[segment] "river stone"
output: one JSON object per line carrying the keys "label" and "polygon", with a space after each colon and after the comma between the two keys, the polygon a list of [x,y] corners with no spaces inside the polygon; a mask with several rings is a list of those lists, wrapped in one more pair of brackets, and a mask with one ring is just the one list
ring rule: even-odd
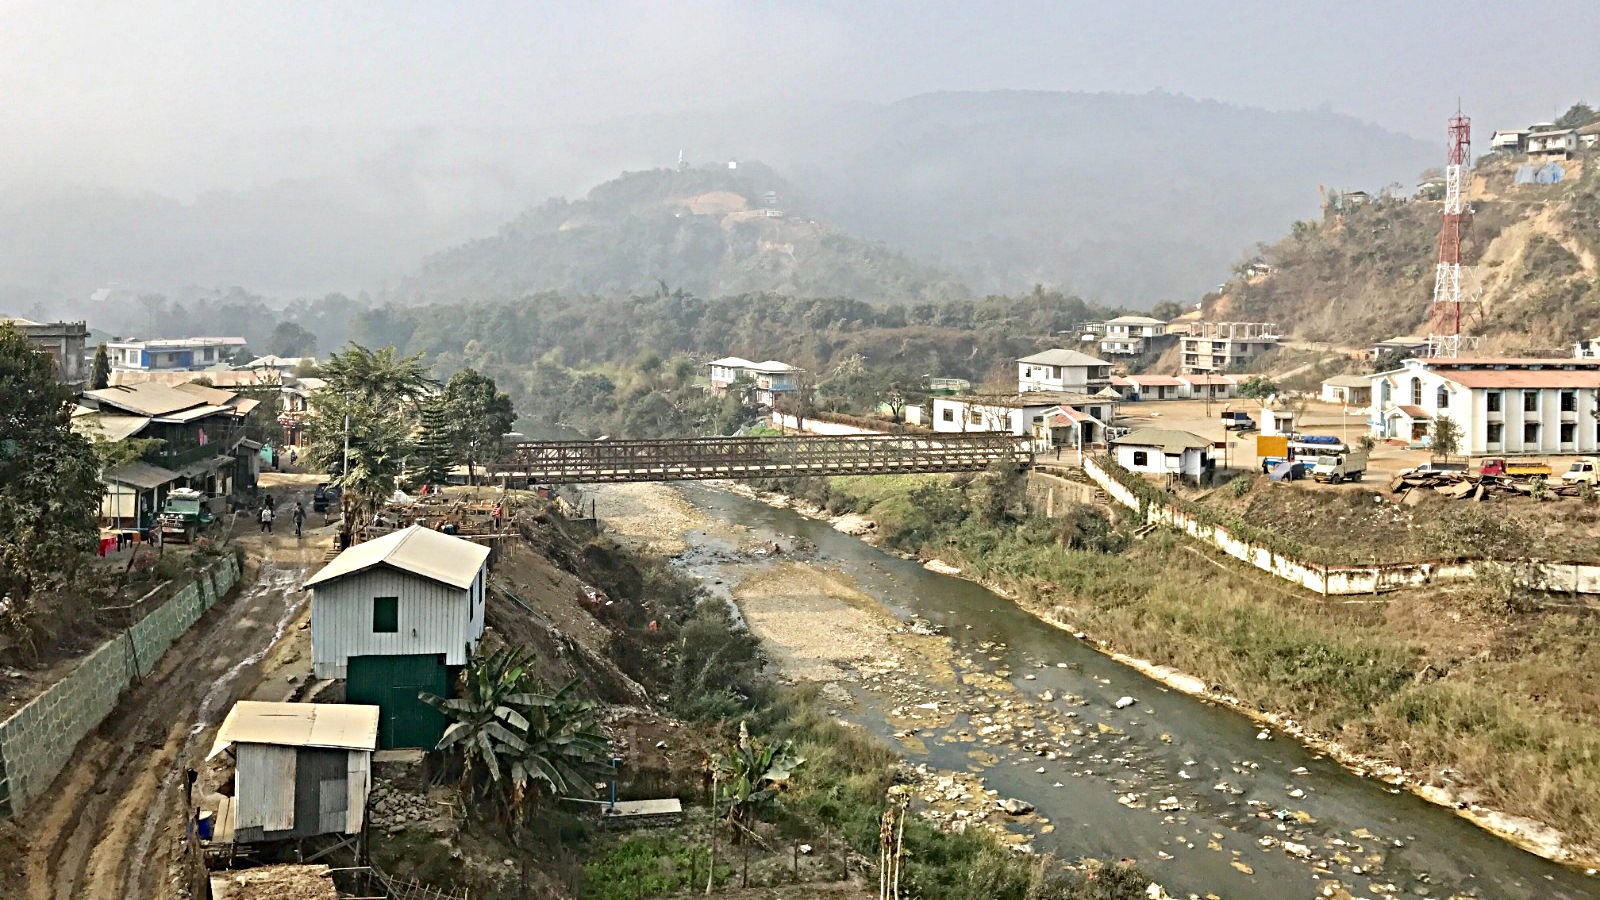
{"label": "river stone", "polygon": [[1114,706],[1118,709],[1123,709],[1132,706],[1136,701],[1131,696],[1123,696],[1115,702]]}
{"label": "river stone", "polygon": [[1034,805],[1026,801],[1016,798],[1008,798],[998,804],[998,806],[1001,810],[1011,815],[1024,815],[1034,810]]}

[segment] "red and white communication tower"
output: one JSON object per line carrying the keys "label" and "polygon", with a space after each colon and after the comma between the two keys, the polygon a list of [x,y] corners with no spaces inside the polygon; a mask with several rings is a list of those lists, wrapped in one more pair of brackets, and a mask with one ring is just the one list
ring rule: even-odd
{"label": "red and white communication tower", "polygon": [[1472,302],[1476,284],[1473,267],[1462,265],[1462,238],[1470,227],[1471,213],[1463,205],[1462,190],[1470,160],[1470,120],[1458,110],[1448,125],[1448,164],[1445,170],[1445,196],[1434,291],[1430,308],[1429,355],[1433,357],[1458,357],[1465,344],[1472,345],[1476,339],[1464,338],[1461,333],[1465,305]]}

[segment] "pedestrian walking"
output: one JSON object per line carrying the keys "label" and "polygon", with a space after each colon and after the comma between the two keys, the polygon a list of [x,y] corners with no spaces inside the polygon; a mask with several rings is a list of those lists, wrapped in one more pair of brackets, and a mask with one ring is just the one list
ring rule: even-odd
{"label": "pedestrian walking", "polygon": [[275,509],[275,501],[273,495],[269,492],[264,495],[263,503],[266,509],[272,510]]}
{"label": "pedestrian walking", "polygon": [[274,516],[274,511],[270,505],[262,508],[260,515],[260,530],[264,533],[272,533],[272,528]]}
{"label": "pedestrian walking", "polygon": [[292,514],[295,530],[295,535],[298,539],[302,534],[302,529],[306,514],[302,503],[297,501]]}

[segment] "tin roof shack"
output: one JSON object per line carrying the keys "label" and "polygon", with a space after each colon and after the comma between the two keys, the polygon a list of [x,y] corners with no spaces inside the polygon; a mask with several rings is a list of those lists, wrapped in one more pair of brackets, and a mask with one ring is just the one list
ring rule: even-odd
{"label": "tin roof shack", "polygon": [[379,742],[382,749],[435,746],[446,724],[440,713],[417,698],[420,693],[450,697],[451,667],[465,666],[483,634],[488,547],[414,525],[345,550],[305,584],[312,592],[311,637],[314,674],[321,679],[346,679],[346,701],[376,705],[381,711]]}
{"label": "tin roof shack", "polygon": [[371,787],[371,755],[377,744],[379,710],[374,706],[240,701],[231,709],[219,729],[208,760],[231,751],[235,761],[234,796],[225,799],[218,814],[215,840],[221,843],[255,843],[328,834],[359,834],[363,828],[365,807]]}
{"label": "tin roof shack", "polygon": [[1116,461],[1124,468],[1132,472],[1173,476],[1196,481],[1211,467],[1210,451],[1213,442],[1189,432],[1174,429],[1142,428],[1112,440]]}

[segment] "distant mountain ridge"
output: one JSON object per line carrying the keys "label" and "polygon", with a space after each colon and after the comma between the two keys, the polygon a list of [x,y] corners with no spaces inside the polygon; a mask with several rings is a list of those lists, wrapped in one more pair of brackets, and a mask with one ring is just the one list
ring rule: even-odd
{"label": "distant mountain ridge", "polygon": [[[998,91],[926,94],[891,103],[785,104],[643,115],[591,124],[544,128],[514,125],[491,131],[417,130],[394,134],[386,151],[346,162],[321,160],[320,174],[285,172],[282,179],[179,201],[152,194],[31,184],[0,192],[0,305],[28,311],[35,301],[59,312],[109,282],[137,292],[235,286],[286,298],[329,291],[392,290],[430,254],[485,236],[550,196],[571,196],[622,171],[671,166],[682,147],[695,162],[761,159],[805,191],[799,215],[945,270],[977,294],[1025,292],[1038,283],[1115,305],[1149,308],[1159,299],[1193,299],[1223,279],[1243,248],[1282,233],[1296,220],[1316,213],[1316,185],[1373,191],[1392,182],[1408,183],[1440,157],[1439,147],[1326,111],[1273,112],[1155,92],[1143,95]],[[736,267],[704,282],[735,287],[764,282]],[[776,257],[765,283],[807,286],[805,273],[786,275]],[[676,235],[693,248],[717,235],[691,227]],[[883,273],[862,284],[893,284],[900,276]],[[645,274],[629,270],[616,281],[633,285]]]}
{"label": "distant mountain ridge", "polygon": [[789,184],[765,164],[746,162],[627,173],[598,186],[577,202],[553,199],[518,216],[497,233],[430,256],[415,277],[405,280],[389,296],[402,302],[504,299],[545,292],[610,296],[651,293],[663,286],[707,297],[770,293],[799,297],[847,297],[873,302],[940,300],[966,296],[966,288],[951,275],[804,215],[806,206]]}

